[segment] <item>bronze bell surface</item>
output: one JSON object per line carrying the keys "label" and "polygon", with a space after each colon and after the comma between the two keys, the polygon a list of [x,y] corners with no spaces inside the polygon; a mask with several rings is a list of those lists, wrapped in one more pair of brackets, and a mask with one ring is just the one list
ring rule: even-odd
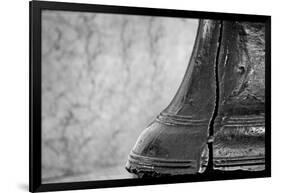
{"label": "bronze bell surface", "polygon": [[264,101],[265,57],[265,26],[261,23],[209,20],[200,20],[196,39],[188,67],[182,82],[173,100],[142,133],[139,137],[129,156],[126,166],[128,171],[141,177],[190,174],[201,173],[207,169],[232,170],[264,170],[264,163],[265,105]]}
{"label": "bronze bell surface", "polygon": [[246,170],[264,170],[265,156],[265,72],[265,26],[263,23],[243,22],[238,22],[224,21],[222,27],[222,40],[221,38],[218,66],[219,97],[218,104],[218,111],[215,122],[214,129],[213,160],[213,165],[215,169],[226,170],[235,170],[239,169]]}
{"label": "bronze bell surface", "polygon": [[209,133],[208,126],[214,109],[215,93],[215,73],[214,69],[219,38],[220,22],[212,20],[200,20],[197,35],[189,64],[182,82],[175,96],[167,108],[160,113],[157,117],[141,134],[131,152],[127,163],[126,168],[129,172],[134,173],[141,177],[146,176],[154,176],[191,174],[203,171],[207,164],[208,160],[208,153],[207,142]]}

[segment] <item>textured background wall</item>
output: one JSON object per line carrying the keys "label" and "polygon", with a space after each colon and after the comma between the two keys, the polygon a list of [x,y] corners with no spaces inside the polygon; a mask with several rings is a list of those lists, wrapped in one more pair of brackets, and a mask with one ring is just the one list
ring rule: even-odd
{"label": "textured background wall", "polygon": [[185,72],[192,49],[196,33],[198,21],[190,19],[102,14],[55,11],[43,11],[42,18],[42,131],[42,176],[43,182],[54,182],[127,178],[130,177],[124,168],[129,153],[141,131],[148,125],[161,110],[167,106],[177,90]]}

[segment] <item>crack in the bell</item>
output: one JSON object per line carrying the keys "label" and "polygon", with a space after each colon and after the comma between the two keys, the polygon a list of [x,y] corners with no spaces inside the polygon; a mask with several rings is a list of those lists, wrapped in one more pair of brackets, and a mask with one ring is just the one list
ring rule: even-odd
{"label": "crack in the bell", "polygon": [[207,143],[209,151],[209,155],[208,164],[206,170],[206,172],[211,171],[213,168],[213,147],[214,129],[214,123],[218,113],[219,104],[220,96],[219,77],[218,67],[219,63],[219,57],[222,44],[222,39],[223,25],[223,21],[221,21],[219,34],[217,51],[215,61],[214,71],[215,77],[215,83],[216,87],[215,94],[215,104],[211,119],[210,120],[208,127],[209,135]]}

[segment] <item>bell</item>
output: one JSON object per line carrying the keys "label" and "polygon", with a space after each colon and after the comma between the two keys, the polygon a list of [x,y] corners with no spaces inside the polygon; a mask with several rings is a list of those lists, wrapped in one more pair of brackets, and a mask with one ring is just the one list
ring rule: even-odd
{"label": "bell", "polygon": [[128,158],[126,169],[130,172],[135,174],[140,177],[191,174],[205,171],[208,161],[208,151],[209,123],[212,117],[215,107],[216,90],[215,67],[216,60],[219,47],[219,41],[221,25],[221,21],[209,20],[200,20],[197,35],[189,64],[182,82],[176,94],[171,102],[142,133],[139,137]]}
{"label": "bell", "polygon": [[213,165],[214,169],[225,170],[242,170],[255,171],[264,170],[265,162],[265,84],[265,26],[263,23],[243,22],[239,22],[223,21],[219,52],[218,68],[217,107],[218,105],[214,127],[213,158]]}
{"label": "bell", "polygon": [[265,71],[265,25],[261,23],[206,20],[200,20],[196,40],[188,67],[182,83],[170,105],[145,129],[138,139],[129,156],[126,167],[129,172],[136,174],[140,177],[189,174],[202,173],[207,169],[230,170],[242,170],[255,171],[264,170],[265,162]]}

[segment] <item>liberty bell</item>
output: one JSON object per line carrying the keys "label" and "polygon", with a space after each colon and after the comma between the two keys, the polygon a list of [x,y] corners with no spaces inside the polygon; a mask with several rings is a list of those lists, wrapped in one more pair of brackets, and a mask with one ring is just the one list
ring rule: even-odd
{"label": "liberty bell", "polygon": [[264,25],[257,23],[237,22],[200,19],[193,51],[184,78],[176,94],[170,103],[142,133],[137,140],[135,145],[129,154],[126,169],[140,177],[151,177],[203,173],[206,169],[233,170],[239,169],[252,170],[263,170],[264,158],[264,48]]}

